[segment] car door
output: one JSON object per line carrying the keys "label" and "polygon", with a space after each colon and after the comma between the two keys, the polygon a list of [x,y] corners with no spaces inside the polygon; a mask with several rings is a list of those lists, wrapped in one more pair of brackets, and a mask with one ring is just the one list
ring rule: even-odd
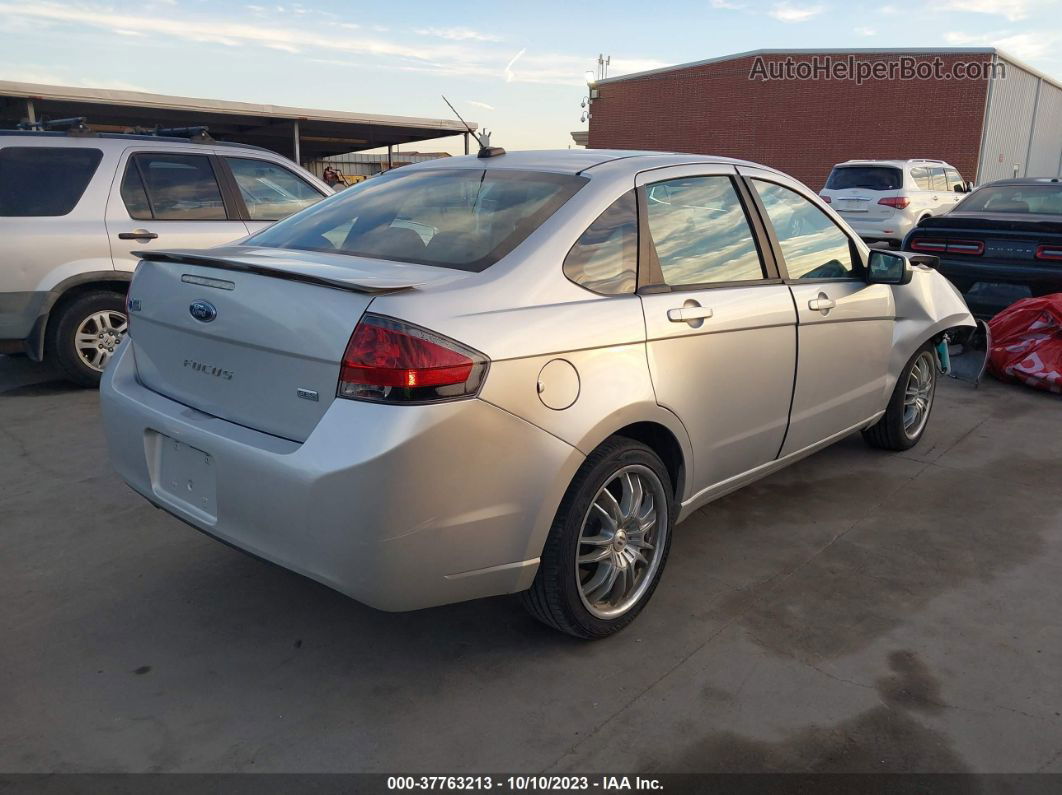
{"label": "car door", "polygon": [[649,171],[637,176],[639,211],[639,289],[646,325],[648,362],[658,402],[675,413],[686,428],[693,448],[692,483],[696,494],[775,459],[785,435],[796,360],[795,314],[789,290],[778,276],[772,254],[763,241],[762,228],[733,167],[701,165]]}
{"label": "car door", "polygon": [[928,167],[911,167],[910,173],[916,188],[910,192],[911,203],[908,212],[916,219],[927,213],[932,215],[935,210],[935,204],[933,200],[933,188],[931,172]]}
{"label": "car door", "polygon": [[139,259],[131,252],[161,248],[204,248],[231,242],[246,236],[249,230],[241,219],[237,200],[229,190],[224,190],[217,159],[212,154],[194,150],[155,149],[141,150],[132,147],[125,153],[107,202],[107,228],[115,269],[133,270]]}
{"label": "car door", "polygon": [[290,169],[279,163],[246,155],[234,155],[218,153],[226,178],[231,176],[233,192],[238,193],[242,203],[243,219],[249,231],[253,233],[314,204],[324,198],[326,194]]}
{"label": "car door", "polygon": [[749,178],[750,191],[767,226],[768,235],[797,312],[798,361],[789,428],[780,454],[787,455],[859,426],[885,409],[887,361],[891,350],[895,312],[894,301],[890,286],[865,284],[865,247],[846,231],[804,187],[780,175],[742,166],[739,170]]}
{"label": "car door", "polygon": [[950,167],[945,167],[945,175],[947,180],[948,198],[949,203],[953,207],[965,197],[965,183],[957,170]]}

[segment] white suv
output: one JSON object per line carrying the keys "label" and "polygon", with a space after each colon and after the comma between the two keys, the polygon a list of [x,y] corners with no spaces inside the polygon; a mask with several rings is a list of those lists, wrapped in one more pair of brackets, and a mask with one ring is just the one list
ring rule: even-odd
{"label": "white suv", "polygon": [[194,139],[148,135],[0,131],[0,353],[24,353],[36,360],[51,358],[71,381],[90,387],[98,384],[104,367],[126,330],[125,293],[140,252],[161,247],[204,248],[240,239],[333,193],[329,187],[288,159],[258,147],[217,142],[201,134]]}
{"label": "white suv", "polygon": [[941,160],[910,159],[906,160],[851,160],[834,166],[820,195],[866,242],[883,241],[898,246],[908,232],[924,217],[945,214],[972,189],[972,183],[965,182],[957,169]]}

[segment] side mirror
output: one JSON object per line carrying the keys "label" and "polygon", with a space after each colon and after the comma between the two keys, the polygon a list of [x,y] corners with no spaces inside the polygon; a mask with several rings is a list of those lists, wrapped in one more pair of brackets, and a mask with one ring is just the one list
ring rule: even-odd
{"label": "side mirror", "polygon": [[902,285],[910,283],[913,276],[913,266],[918,265],[924,265],[935,268],[939,263],[939,259],[933,255],[911,254],[904,252],[891,252],[878,249],[871,249],[867,272],[867,284],[879,284]]}

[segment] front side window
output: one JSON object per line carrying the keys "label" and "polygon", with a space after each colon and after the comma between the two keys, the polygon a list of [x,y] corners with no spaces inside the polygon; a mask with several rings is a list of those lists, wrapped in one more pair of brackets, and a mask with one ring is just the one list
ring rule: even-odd
{"label": "front side window", "polygon": [[580,189],[588,180],[579,176],[503,169],[451,169],[399,170],[360,183],[247,239],[248,245],[341,253],[356,256],[438,266],[480,272],[510,252]]}
{"label": "front side window", "polygon": [[809,200],[789,188],[757,179],[752,181],[758,193],[773,227],[781,249],[790,279],[843,279],[853,277],[853,262],[850,240],[831,219]]}
{"label": "front side window", "polygon": [[166,220],[226,220],[227,214],[220,188],[209,158],[203,155],[140,153],[131,157],[123,180],[121,193],[131,218]]}
{"label": "front side window", "polygon": [[564,273],[570,280],[594,292],[611,295],[633,293],[636,285],[637,253],[637,203],[633,189],[617,200],[598,217],[579,238],[566,257],[563,266]]}
{"label": "front side window", "polygon": [[0,216],[27,217],[64,216],[72,211],[85,191],[102,158],[102,152],[98,149],[67,147],[13,147],[0,148]]}
{"label": "front side window", "polygon": [[936,167],[931,169],[932,177],[932,189],[935,191],[945,191],[949,190],[943,167]]}
{"label": "front side window", "polygon": [[683,178],[654,184],[646,188],[647,224],[666,285],[675,286],[734,282],[764,279],[763,265],[747,218],[731,179],[727,175]]}
{"label": "front side window", "polygon": [[250,219],[258,221],[274,221],[282,219],[321,200],[323,196],[306,182],[282,166],[262,160],[247,158],[226,157],[226,162],[230,168],[246,205]]}
{"label": "front side window", "polygon": [[946,168],[945,173],[948,185],[948,190],[955,192],[960,192],[965,190],[965,183],[957,170],[950,168]]}

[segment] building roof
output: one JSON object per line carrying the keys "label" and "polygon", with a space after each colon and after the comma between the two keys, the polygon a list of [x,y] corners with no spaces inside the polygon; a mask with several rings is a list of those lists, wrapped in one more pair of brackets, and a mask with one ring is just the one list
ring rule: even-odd
{"label": "building roof", "polygon": [[26,117],[26,100],[32,100],[37,117],[58,118],[85,116],[93,129],[118,132],[130,127],[183,126],[206,125],[214,138],[257,145],[290,154],[295,122],[299,125],[302,160],[347,152],[463,134],[467,128],[457,120],[380,115],[211,99],[172,96],[120,90],[59,86],[0,81],[0,126],[14,126]]}
{"label": "building roof", "polygon": [[760,56],[773,56],[854,55],[858,56],[877,55],[893,56],[908,55],[922,56],[927,55],[992,55],[1040,78],[1061,89],[1062,83],[995,47],[933,47],[929,48],[851,48],[829,49],[760,49],[731,54],[608,78],[596,81],[595,86],[621,82],[653,75]]}

